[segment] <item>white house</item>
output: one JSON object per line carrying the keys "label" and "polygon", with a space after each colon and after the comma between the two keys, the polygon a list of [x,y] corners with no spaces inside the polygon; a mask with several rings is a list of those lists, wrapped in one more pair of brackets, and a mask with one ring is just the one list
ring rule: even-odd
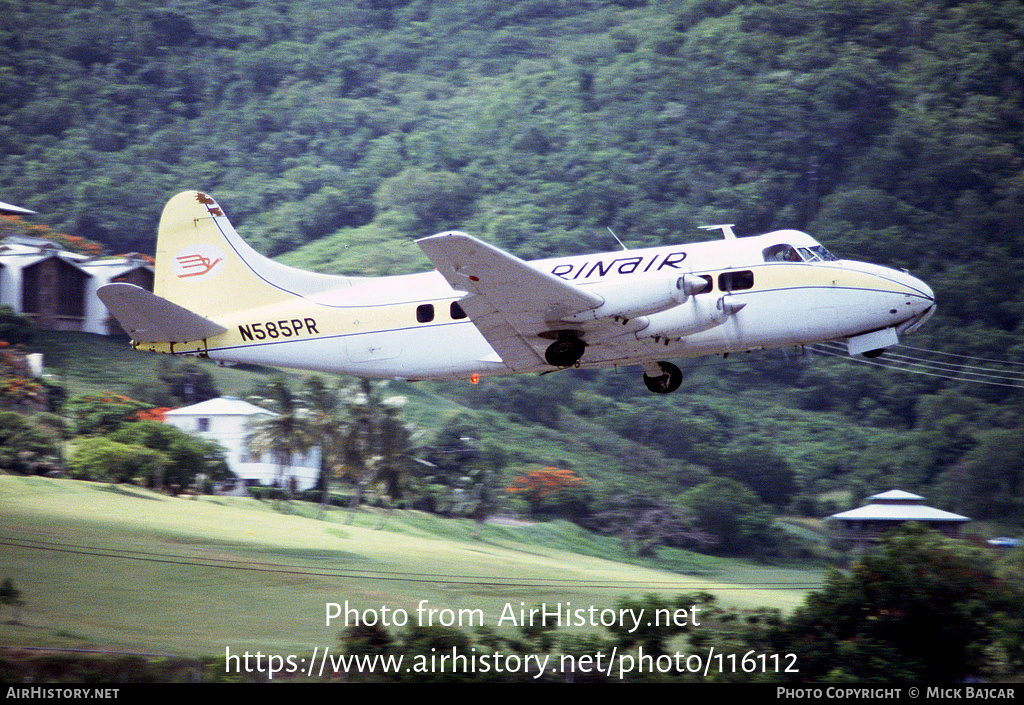
{"label": "white house", "polygon": [[36,327],[49,330],[68,330],[108,335],[123,332],[95,293],[99,287],[112,282],[126,282],[153,290],[153,266],[149,259],[137,254],[100,259],[62,250],[52,241],[25,236],[11,236],[0,242],[0,304],[8,304],[17,312],[31,316]]}
{"label": "white house", "polygon": [[[229,468],[247,485],[261,485],[272,486],[279,481],[280,468],[269,452],[260,454],[251,450],[249,442],[254,428],[259,422],[274,417],[275,413],[233,397],[221,397],[167,412],[165,418],[167,422],[188,433],[215,441],[225,448]],[[294,480],[295,489],[300,490],[308,489],[316,485],[320,468],[320,449],[315,447],[304,456],[295,454],[290,465],[284,467],[283,480],[286,486]]]}
{"label": "white house", "polygon": [[118,282],[134,284],[152,292],[154,284],[154,269],[150,259],[135,253],[115,257],[100,259],[91,259],[79,263],[79,267],[91,276],[86,283],[84,294],[85,308],[85,319],[82,331],[105,335],[124,333],[119,324],[111,315],[96,293],[97,289],[109,283]]}

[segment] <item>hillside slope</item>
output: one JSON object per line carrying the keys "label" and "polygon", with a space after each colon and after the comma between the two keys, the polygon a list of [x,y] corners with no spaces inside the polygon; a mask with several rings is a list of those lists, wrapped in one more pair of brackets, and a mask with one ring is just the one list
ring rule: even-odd
{"label": "hillside slope", "polygon": [[[477,539],[471,522],[438,519],[416,513],[395,513],[381,531],[367,526],[379,520],[371,515],[349,525],[346,513],[334,511],[323,521],[305,517],[301,502],[283,514],[252,500],[170,498],[138,489],[72,481],[0,476],[0,538],[4,545],[0,574],[13,580],[26,602],[19,622],[0,624],[0,641],[7,644],[157,651],[193,655],[220,655],[224,649],[301,653],[336,644],[340,623],[325,626],[325,603],[349,603],[360,611],[385,607],[414,614],[422,599],[433,609],[480,609],[488,626],[495,626],[507,603],[570,602],[580,606],[611,606],[618,596],[657,593],[669,596],[706,589],[730,605],[792,607],[820,582],[819,572],[775,569],[697,558],[693,565],[707,575],[689,576],[630,565],[544,546],[560,532],[558,528],[514,529],[488,525]],[[582,535],[569,542],[587,543]]]}

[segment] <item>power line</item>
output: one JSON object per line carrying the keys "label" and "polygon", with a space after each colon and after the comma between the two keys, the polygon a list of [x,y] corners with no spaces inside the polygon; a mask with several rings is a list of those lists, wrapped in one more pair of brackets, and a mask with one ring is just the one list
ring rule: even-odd
{"label": "power line", "polygon": [[1024,367],[1024,362],[1009,361],[990,358],[977,357],[939,351],[900,344],[899,347],[920,352],[924,352],[932,354],[972,360]]}
{"label": "power line", "polygon": [[[888,351],[883,357],[869,359],[859,356],[848,356],[842,343],[831,342],[808,346],[813,350],[823,355],[845,359],[856,363],[870,365],[887,369],[941,378],[962,383],[974,383],[1013,388],[1024,388],[1024,372],[1000,369],[989,366],[957,364],[933,360],[917,355],[904,355]],[[921,352],[950,355],[952,354],[904,346],[896,346],[897,349],[904,348]],[[966,356],[958,356],[966,359],[985,360],[998,364],[1015,364],[986,358],[970,358]]]}

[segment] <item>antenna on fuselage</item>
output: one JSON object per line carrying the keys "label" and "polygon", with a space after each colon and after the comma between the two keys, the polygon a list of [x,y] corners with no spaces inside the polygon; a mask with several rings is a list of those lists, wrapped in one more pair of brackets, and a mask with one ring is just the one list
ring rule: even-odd
{"label": "antenna on fuselage", "polygon": [[606,226],[608,231],[612,234],[613,238],[617,241],[624,251],[629,250],[622,242],[611,228]]}
{"label": "antenna on fuselage", "polygon": [[734,224],[719,224],[715,225],[699,226],[700,229],[709,230],[719,230],[723,233],[724,238],[728,240],[737,238],[733,230]]}

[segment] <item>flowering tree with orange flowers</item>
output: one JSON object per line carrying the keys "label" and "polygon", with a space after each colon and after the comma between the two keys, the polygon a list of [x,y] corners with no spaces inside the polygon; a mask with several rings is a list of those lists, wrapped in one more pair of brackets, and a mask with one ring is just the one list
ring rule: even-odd
{"label": "flowering tree with orange flowers", "polygon": [[26,356],[19,346],[13,347],[6,340],[0,339],[0,409],[13,408],[27,408],[46,409],[48,400],[46,388],[31,376]]}
{"label": "flowering tree with orange flowers", "polygon": [[85,435],[110,433],[117,430],[121,425],[136,420],[138,412],[151,408],[151,405],[138,401],[121,394],[105,392],[101,393],[80,395],[72,398],[67,404],[66,409],[70,417],[74,420],[76,432]]}
{"label": "flowering tree with orange flowers", "polygon": [[161,423],[166,423],[166,413],[172,410],[172,407],[155,407],[157,408],[143,409],[134,414],[137,421],[157,421]]}
{"label": "flowering tree with orange flowers", "polygon": [[0,215],[0,238],[9,235],[23,235],[52,241],[64,250],[95,257],[104,253],[103,245],[83,237],[56,232],[46,225],[23,222],[17,215]]}
{"label": "flowering tree with orange flowers", "polygon": [[556,514],[571,513],[577,507],[582,507],[584,500],[580,491],[589,484],[572,470],[550,467],[546,467],[529,471],[513,478],[506,490],[509,494],[522,497],[530,506],[531,515],[537,516],[542,513],[552,513]]}

